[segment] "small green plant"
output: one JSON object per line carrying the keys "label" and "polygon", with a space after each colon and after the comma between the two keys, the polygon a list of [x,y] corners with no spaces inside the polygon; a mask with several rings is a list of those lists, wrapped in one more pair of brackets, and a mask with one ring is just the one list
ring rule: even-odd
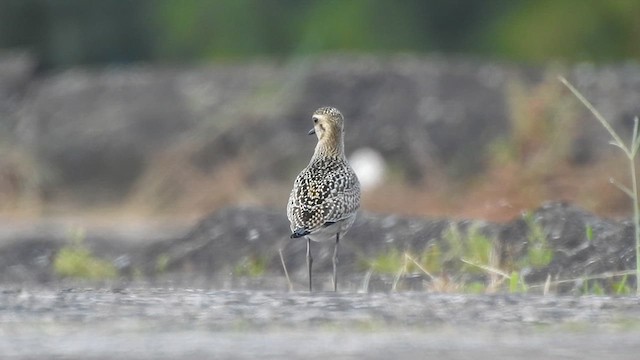
{"label": "small green plant", "polygon": [[632,291],[628,283],[628,276],[626,273],[621,279],[613,284],[613,289],[615,294],[618,295],[627,295],[631,294]]}
{"label": "small green plant", "polygon": [[637,179],[636,177],[635,160],[637,153],[640,148],[639,121],[638,116],[634,120],[634,126],[630,144],[626,145],[610,124],[584,96],[563,77],[560,77],[560,81],[585,105],[601,124],[609,133],[612,138],[611,144],[619,148],[625,155],[629,161],[629,167],[631,186],[631,190],[626,186],[619,183],[613,179],[610,179],[611,183],[618,187],[622,191],[632,200],[633,212],[633,217],[635,232],[636,273],[636,295],[640,295],[640,210]]}
{"label": "small green plant", "polygon": [[527,254],[520,262],[520,267],[523,268],[527,267],[542,268],[548,265],[553,260],[553,250],[548,246],[547,239],[543,228],[535,219],[531,213],[525,213],[523,218],[527,225],[529,230],[527,238]]}
{"label": "small green plant", "polygon": [[494,249],[493,241],[481,232],[479,223],[475,223],[469,226],[465,234],[463,234],[456,223],[452,223],[442,236],[448,246],[447,250],[444,254],[443,262],[448,265],[449,270],[454,271],[464,271],[472,273],[477,273],[483,271],[478,267],[470,264],[476,264],[486,266],[490,265],[492,261]]}
{"label": "small green plant", "polygon": [[418,260],[418,263],[427,271],[432,274],[440,272],[442,270],[443,260],[443,256],[441,248],[438,244],[433,244],[425,248]]}
{"label": "small green plant", "polygon": [[[439,248],[433,245],[426,248],[419,257],[414,256],[408,252],[401,252],[395,248],[390,249],[377,255],[374,259],[369,261],[363,259],[361,262],[368,270],[365,282],[368,287],[368,282],[371,274],[375,273],[394,276],[391,290],[395,291],[402,280],[409,274],[421,273],[427,275],[432,281],[439,279],[432,275],[429,269],[441,270],[440,264],[441,264]],[[367,288],[363,283],[363,288]]]}
{"label": "small green plant", "polygon": [[583,294],[596,295],[601,296],[605,294],[605,291],[601,284],[598,280],[585,280],[583,286],[583,291],[582,289]]}
{"label": "small green plant", "polygon": [[442,235],[442,239],[443,239],[446,245],[445,250],[443,254],[443,265],[448,266],[454,265],[458,265],[459,259],[463,257],[465,246],[465,241],[464,236],[456,223],[451,223]]}
{"label": "small green plant", "polygon": [[512,271],[510,276],[509,279],[509,292],[512,293],[526,293],[528,289],[524,280],[517,271]]}
{"label": "small green plant", "polygon": [[593,241],[593,229],[591,225],[586,225],[585,230],[585,234],[588,241],[591,242]]}
{"label": "small green plant", "polygon": [[[394,290],[405,275],[418,273],[425,274],[431,281],[432,287],[438,291],[448,291],[461,288],[467,292],[486,292],[486,285],[476,280],[464,285],[463,274],[477,274],[487,270],[496,258],[493,240],[482,233],[480,223],[471,224],[465,231],[461,231],[457,223],[452,223],[442,234],[443,243],[431,243],[420,253],[401,252],[397,249],[393,248],[379,254],[371,260],[362,262],[370,272],[394,276],[393,286]],[[483,291],[477,290],[480,283]],[[443,276],[433,275],[443,273]]]}
{"label": "small green plant", "polygon": [[527,252],[520,258],[500,263],[498,241],[486,235],[482,230],[482,222],[471,223],[462,230],[458,223],[451,223],[442,233],[441,241],[431,243],[420,253],[403,252],[395,248],[391,248],[372,259],[361,263],[369,269],[368,274],[376,273],[394,276],[392,290],[396,289],[398,285],[407,274],[424,273],[430,280],[429,287],[435,291],[462,291],[468,293],[490,293],[498,291],[507,291],[511,293],[526,293],[531,288],[540,287],[536,285],[528,286],[521,272],[522,268],[540,268],[548,265],[553,257],[553,250],[548,246],[545,231],[531,214],[525,214],[524,218],[529,228]]}
{"label": "small green plant", "polygon": [[467,284],[463,287],[464,292],[466,293],[473,294],[482,294],[486,292],[486,285],[482,282],[475,281]]}
{"label": "small green plant", "polygon": [[262,276],[266,271],[267,265],[267,261],[264,257],[252,256],[244,256],[240,261],[235,267],[233,273],[237,276],[254,277],[254,278]]}
{"label": "small green plant", "polygon": [[409,252],[400,252],[397,248],[393,248],[378,254],[372,261],[363,261],[363,267],[380,274],[396,274],[401,270],[407,273],[415,273],[419,272],[431,274],[442,271],[442,252],[437,244],[431,244],[425,248],[423,252],[416,256],[416,255]]}
{"label": "small green plant", "polygon": [[397,273],[406,265],[405,254],[401,252],[395,248],[392,248],[384,252],[380,253],[371,261],[367,262],[367,263],[371,270],[377,273],[381,274],[392,275]]}
{"label": "small green plant", "polygon": [[84,237],[84,232],[80,229],[76,229],[71,234],[71,244],[64,247],[56,254],[53,264],[54,272],[60,276],[72,278],[94,280],[104,280],[116,278],[118,274],[116,267],[111,262],[95,257],[83,243]]}
{"label": "small green plant", "polygon": [[156,273],[160,274],[166,272],[167,269],[170,261],[170,257],[166,254],[160,254],[156,259],[155,265],[155,269]]}
{"label": "small green plant", "polygon": [[[484,292],[496,292],[501,286],[508,275],[499,269],[499,257],[498,242],[484,234],[482,230],[482,223],[476,222],[469,225],[464,232],[460,230],[457,224],[452,223],[447,230],[443,233],[444,247],[447,249],[443,258],[443,262],[445,270],[454,274],[459,274],[458,278],[464,283],[465,278],[470,279],[474,282],[478,282],[477,277],[480,274],[487,274],[488,278],[485,281]],[[467,291],[471,291],[473,287],[469,288],[470,284],[465,287]]]}

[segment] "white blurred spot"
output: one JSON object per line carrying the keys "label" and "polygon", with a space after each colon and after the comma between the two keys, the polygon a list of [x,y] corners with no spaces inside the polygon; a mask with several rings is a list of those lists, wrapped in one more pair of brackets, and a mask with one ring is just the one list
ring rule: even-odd
{"label": "white blurred spot", "polygon": [[357,176],[360,182],[361,188],[364,191],[374,188],[382,182],[384,178],[384,174],[386,170],[386,165],[382,156],[376,151],[370,148],[360,148],[351,154],[349,161]]}
{"label": "white blurred spot", "polygon": [[259,237],[259,233],[257,229],[252,229],[249,231],[248,240],[249,241],[251,242],[257,240]]}

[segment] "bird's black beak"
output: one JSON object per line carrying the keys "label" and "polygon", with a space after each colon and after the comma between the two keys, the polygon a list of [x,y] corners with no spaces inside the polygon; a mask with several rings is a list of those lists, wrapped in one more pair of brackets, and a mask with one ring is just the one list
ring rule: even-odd
{"label": "bird's black beak", "polygon": [[316,133],[315,128],[311,128],[313,129],[309,130],[308,135],[312,135]]}

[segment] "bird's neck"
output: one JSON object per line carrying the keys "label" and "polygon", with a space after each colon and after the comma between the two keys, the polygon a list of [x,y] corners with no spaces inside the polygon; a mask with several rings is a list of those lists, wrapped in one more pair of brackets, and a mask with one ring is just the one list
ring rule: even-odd
{"label": "bird's neck", "polygon": [[324,134],[323,138],[319,140],[315,148],[314,158],[337,157],[344,157],[344,138],[343,133],[344,132],[340,131],[336,133],[332,133],[328,132]]}

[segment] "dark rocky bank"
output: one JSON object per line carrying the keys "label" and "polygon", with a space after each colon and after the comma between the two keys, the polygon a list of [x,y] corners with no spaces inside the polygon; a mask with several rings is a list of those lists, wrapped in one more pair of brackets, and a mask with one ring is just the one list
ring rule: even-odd
{"label": "dark rocky bank", "polygon": [[[452,245],[447,242],[445,234],[454,226],[460,231],[462,241],[470,241],[463,235],[473,230],[490,239],[499,251],[499,261],[488,265],[503,269],[526,256],[533,230],[543,235],[553,256],[550,262],[541,266],[526,265],[518,269],[528,284],[541,286],[549,276],[552,281],[575,279],[552,287],[553,292],[581,294],[588,278],[602,276],[602,280],[593,280],[606,291],[612,291],[612,282],[621,280],[608,275],[635,269],[634,233],[632,223],[603,219],[568,204],[550,203],[527,215],[504,224],[467,220],[406,218],[394,215],[360,214],[354,226],[341,243],[340,270],[344,280],[343,289],[361,289],[373,262],[378,256],[395,251],[417,256],[430,246],[438,244],[445,250]],[[190,231],[163,228],[137,233],[140,238],[133,240],[130,232],[87,229],[84,244],[95,256],[110,261],[118,270],[118,281],[124,284],[138,281],[210,288],[253,288],[283,290],[288,288],[280,256],[281,252],[294,285],[300,290],[306,281],[305,242],[288,238],[289,230],[286,218],[282,212],[257,208],[227,208],[207,216]],[[2,283],[60,284],[69,281],[56,274],[53,263],[61,248],[72,245],[67,232],[44,227],[41,232],[5,234],[0,246],[0,271]],[[319,285],[329,288],[332,244],[314,244],[314,272]],[[406,275],[399,289],[425,290],[431,279],[419,270]],[[367,281],[367,291],[389,291],[394,274],[373,273]],[[456,280],[487,282],[489,272],[480,271],[471,277],[463,277]],[[633,276],[628,276],[628,286],[634,286]],[[439,276],[457,276],[444,270]],[[534,230],[531,221],[537,224]]]}

